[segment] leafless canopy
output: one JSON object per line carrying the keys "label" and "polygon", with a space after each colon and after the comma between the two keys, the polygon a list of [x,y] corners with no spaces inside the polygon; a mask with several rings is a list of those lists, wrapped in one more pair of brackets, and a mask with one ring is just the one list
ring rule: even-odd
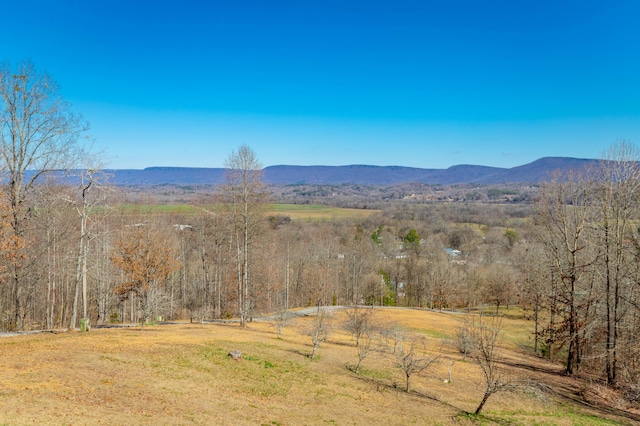
{"label": "leafless canopy", "polygon": [[[38,72],[30,61],[23,61],[14,68],[6,62],[0,69],[0,96],[2,103],[0,113],[0,156],[6,176],[14,191],[12,195],[18,203],[23,199],[23,193],[28,191],[39,177],[49,172],[69,168],[75,166],[83,151],[80,141],[88,128],[81,116],[73,112],[69,104],[61,97],[57,83],[45,72]],[[27,170],[35,172],[27,178],[24,174]]]}

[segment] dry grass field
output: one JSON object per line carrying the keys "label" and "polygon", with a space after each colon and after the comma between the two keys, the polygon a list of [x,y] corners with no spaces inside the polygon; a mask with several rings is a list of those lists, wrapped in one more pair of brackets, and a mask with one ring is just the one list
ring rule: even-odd
{"label": "dry grass field", "polygon": [[326,221],[332,221],[338,219],[364,219],[379,211],[377,210],[372,210],[334,207],[319,205],[278,204],[272,204],[267,210],[267,215],[278,214],[288,216],[294,220],[300,220],[309,222]]}
{"label": "dry grass field", "polygon": [[[605,389],[587,381],[560,375],[561,367],[527,355],[520,349],[528,344],[530,323],[522,320],[505,320],[501,365],[511,380],[534,380],[550,386],[553,392],[535,395],[523,390],[493,395],[480,416],[471,415],[482,397],[482,374],[476,365],[462,357],[450,342],[464,316],[413,309],[376,309],[375,320],[386,325],[396,324],[427,338],[427,350],[440,357],[436,364],[412,379],[412,392],[403,392],[404,376],[389,354],[374,354],[365,359],[360,374],[356,375],[348,368],[357,362],[355,343],[350,335],[340,330],[340,323],[346,318],[344,311],[337,311],[332,319],[333,331],[314,359],[310,361],[311,339],[302,333],[311,320],[310,316],[293,319],[278,339],[273,324],[254,321],[243,331],[236,323],[184,324],[166,324],[146,327],[94,328],[89,333],[69,332],[22,335],[0,338],[0,424],[105,425],[202,425],[372,425],[451,424],[576,425],[634,424],[640,417],[628,407],[607,403]],[[226,355],[232,350],[242,351],[242,359],[236,362]],[[452,360],[453,382],[444,384]]]}

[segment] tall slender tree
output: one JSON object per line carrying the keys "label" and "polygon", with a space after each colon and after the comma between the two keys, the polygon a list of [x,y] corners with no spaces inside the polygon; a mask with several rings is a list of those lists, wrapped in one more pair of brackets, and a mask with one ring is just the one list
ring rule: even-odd
{"label": "tall slender tree", "polygon": [[541,325],[544,315],[544,310],[548,308],[551,314],[553,304],[549,303],[548,299],[551,294],[551,288],[552,280],[550,272],[551,268],[545,255],[542,245],[527,240],[523,240],[516,245],[513,252],[516,267],[520,274],[520,278],[522,293],[522,306],[533,310],[534,329],[533,333],[534,339],[534,352],[539,354],[540,344],[540,337],[542,333]]}
{"label": "tall slender tree", "polygon": [[600,263],[603,267],[597,268],[603,284],[603,295],[605,307],[604,318],[606,332],[605,353],[605,367],[608,384],[615,386],[617,379],[619,344],[622,329],[621,324],[626,311],[623,297],[631,291],[629,285],[631,277],[633,229],[637,220],[637,203],[640,190],[640,168],[638,151],[631,144],[623,142],[612,147],[599,163],[599,169],[594,171],[598,187],[597,195],[598,219],[594,224],[597,245],[600,249]]}
{"label": "tall slender tree", "polygon": [[544,230],[542,239],[560,283],[558,292],[554,296],[563,307],[562,311],[563,319],[560,330],[566,337],[567,353],[565,373],[572,374],[579,367],[581,359],[582,343],[582,332],[588,324],[590,309],[593,299],[593,282],[591,273],[595,260],[595,255],[588,238],[588,229],[593,221],[593,179],[572,173],[568,176],[556,176],[552,182],[542,187],[537,207]]}
{"label": "tall slender tree", "polygon": [[[88,318],[88,303],[87,264],[90,241],[97,235],[93,231],[99,223],[110,211],[104,204],[99,218],[95,213],[95,207],[106,202],[106,192],[104,186],[108,176],[97,167],[90,167],[79,170],[77,175],[79,194],[78,199],[68,199],[74,206],[80,218],[80,232],[78,242],[78,254],[76,266],[76,273],[74,297],[70,327],[75,329],[77,320],[78,292],[82,290],[82,313],[84,319]],[[89,216],[93,211],[94,217]]]}
{"label": "tall slender tree", "polygon": [[[37,71],[31,62],[24,61],[13,67],[7,63],[0,67],[0,166],[4,172],[4,178],[8,187],[7,194],[11,216],[10,221],[14,240],[24,240],[33,210],[29,204],[29,198],[36,184],[43,176],[60,169],[66,169],[75,165],[83,150],[80,141],[88,127],[80,116],[73,113],[69,105],[60,95],[57,83],[46,73]],[[20,321],[23,300],[22,281],[24,273],[23,263],[24,253],[21,245],[15,245],[17,252],[12,256],[14,260],[11,266],[11,279],[14,302],[14,313],[11,328],[22,328]]]}
{"label": "tall slender tree", "polygon": [[229,199],[229,203],[234,224],[234,230],[233,234],[236,250],[237,282],[238,286],[238,308],[241,326],[245,329],[252,305],[251,278],[250,269],[253,244],[263,218],[262,210],[266,195],[265,188],[262,181],[263,175],[262,166],[258,160],[254,151],[246,145],[242,145],[230,155],[226,162],[226,184],[224,188]]}

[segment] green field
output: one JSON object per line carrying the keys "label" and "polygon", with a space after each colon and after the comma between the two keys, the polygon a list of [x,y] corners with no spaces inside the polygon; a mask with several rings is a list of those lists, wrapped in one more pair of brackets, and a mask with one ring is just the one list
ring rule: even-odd
{"label": "green field", "polygon": [[[379,210],[372,210],[344,208],[316,205],[277,204],[266,205],[265,212],[265,216],[272,216],[276,215],[287,216],[294,220],[313,221],[329,221],[339,219],[351,219],[366,218]],[[194,214],[202,209],[213,211],[220,208],[220,206],[212,205],[205,206],[183,205],[145,205],[125,204],[118,207],[118,209],[126,213],[157,214]]]}

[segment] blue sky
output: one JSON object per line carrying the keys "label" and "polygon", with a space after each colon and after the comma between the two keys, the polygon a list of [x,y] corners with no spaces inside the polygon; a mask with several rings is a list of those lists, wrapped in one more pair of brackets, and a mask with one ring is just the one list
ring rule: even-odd
{"label": "blue sky", "polygon": [[242,143],[251,146],[264,166],[280,164],[317,165],[365,164],[441,168],[463,163],[512,168],[544,156],[600,157],[612,144],[625,140],[640,146],[640,2],[616,0],[600,1],[384,1],[152,1],[88,0],[26,1],[3,3],[0,36],[0,59],[14,63],[30,58],[38,68],[47,70],[60,84],[63,96],[89,121],[96,149],[104,150],[110,168],[140,168],[154,166],[222,167],[228,155]]}

